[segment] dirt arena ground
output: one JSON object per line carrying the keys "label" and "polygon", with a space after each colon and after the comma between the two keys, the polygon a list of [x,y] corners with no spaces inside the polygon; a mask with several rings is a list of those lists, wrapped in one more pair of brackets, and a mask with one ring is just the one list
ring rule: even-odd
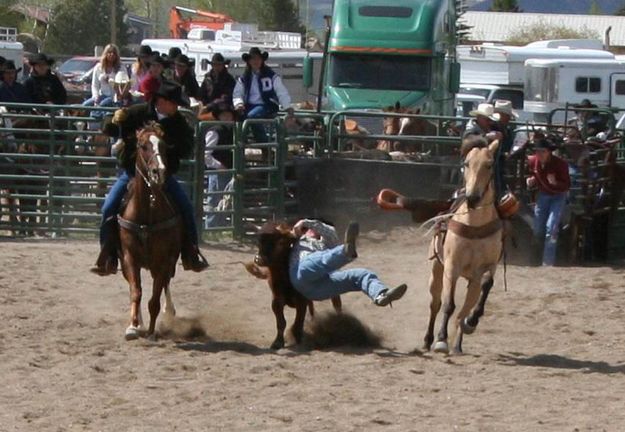
{"label": "dirt arena ground", "polygon": [[[457,431],[625,431],[625,313],[624,269],[607,267],[548,269],[508,266],[508,292],[504,292],[500,270],[483,320],[475,334],[465,338],[463,357],[419,352],[427,319],[429,297],[427,247],[414,228],[399,228],[389,232],[369,232],[361,240],[357,265],[373,268],[389,285],[407,281],[410,292],[391,309],[375,307],[362,293],[344,295],[344,307],[383,338],[380,348],[337,348],[318,350],[290,345],[276,353],[268,350],[275,328],[267,285],[247,274],[240,262],[251,259],[252,249],[236,244],[207,245],[203,248],[213,267],[202,275],[180,271],[171,287],[178,314],[175,322],[167,327],[174,334],[152,343],[145,340],[126,342],[123,337],[128,311],[128,288],[121,275],[101,278],[87,272],[98,250],[95,242],[37,240],[27,241],[0,240],[0,377],[0,431]],[[318,312],[330,310],[328,302],[318,305]]]}

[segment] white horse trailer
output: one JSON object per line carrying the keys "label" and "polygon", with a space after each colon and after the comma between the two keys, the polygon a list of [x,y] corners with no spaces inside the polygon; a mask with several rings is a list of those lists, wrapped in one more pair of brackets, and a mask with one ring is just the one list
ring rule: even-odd
{"label": "white horse trailer", "polygon": [[558,60],[530,59],[525,62],[525,98],[524,102],[525,110],[534,114],[534,119],[538,121],[544,121],[552,110],[559,108],[564,108],[566,104],[577,104],[586,99],[599,107],[608,107],[625,109],[625,60],[610,59],[600,60],[585,59],[581,60],[566,59]]}

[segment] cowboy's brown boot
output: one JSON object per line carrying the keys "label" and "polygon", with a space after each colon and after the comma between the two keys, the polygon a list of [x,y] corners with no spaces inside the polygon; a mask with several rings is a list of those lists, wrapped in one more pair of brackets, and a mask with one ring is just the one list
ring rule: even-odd
{"label": "cowboy's brown boot", "polygon": [[101,276],[105,276],[115,274],[117,273],[118,260],[117,253],[112,253],[105,245],[101,250],[95,265],[90,271]]}
{"label": "cowboy's brown boot", "polygon": [[200,272],[204,270],[210,266],[207,261],[200,251],[197,245],[193,245],[193,244],[189,242],[185,242],[182,249],[181,254],[181,258],[184,270],[191,270],[195,272]]}

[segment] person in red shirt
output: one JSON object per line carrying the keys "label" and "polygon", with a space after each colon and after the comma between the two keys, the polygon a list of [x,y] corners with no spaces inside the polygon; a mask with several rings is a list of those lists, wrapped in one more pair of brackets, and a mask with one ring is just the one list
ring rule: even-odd
{"label": "person in red shirt", "polygon": [[151,57],[145,62],[148,67],[148,72],[141,81],[139,87],[139,91],[144,95],[144,101],[149,103],[153,100],[154,95],[159,89],[163,80],[163,72],[168,63],[167,59],[159,54],[158,52],[153,52]]}
{"label": "person in red shirt", "polygon": [[540,242],[544,240],[542,263],[545,267],[555,265],[557,242],[560,222],[566,203],[566,199],[570,184],[569,169],[566,161],[552,154],[555,146],[546,138],[542,138],[535,143],[536,153],[528,157],[529,176],[526,180],[528,188],[538,188],[538,194],[534,214],[534,224],[533,231],[535,239]]}

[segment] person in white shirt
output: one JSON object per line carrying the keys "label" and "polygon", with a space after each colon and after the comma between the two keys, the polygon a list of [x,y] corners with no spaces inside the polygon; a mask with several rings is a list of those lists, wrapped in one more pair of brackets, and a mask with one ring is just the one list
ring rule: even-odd
{"label": "person in white shirt", "polygon": [[[116,74],[122,67],[121,60],[119,54],[119,50],[117,46],[113,44],[108,44],[105,48],[100,59],[99,63],[95,66],[92,74],[91,97],[84,102],[82,106],[98,106],[109,107],[115,105],[114,99],[115,91],[112,85]],[[102,117],[103,113],[93,112],[94,117]]]}
{"label": "person in white shirt", "polygon": [[[273,119],[281,108],[292,114],[291,101],[288,91],[284,85],[280,76],[265,64],[269,54],[256,47],[252,47],[249,52],[242,55],[242,59],[247,63],[246,71],[237,81],[233,93],[233,102],[235,109],[239,112],[241,120],[248,119]],[[252,130],[256,142],[268,142],[267,133],[263,125],[253,125]]]}
{"label": "person in white shirt", "polygon": [[341,244],[334,227],[319,220],[313,219],[302,219],[293,226],[293,233],[298,239],[291,251],[289,267],[289,274],[290,280],[296,290],[310,300],[325,300],[344,293],[355,291],[360,291],[367,295],[377,306],[387,306],[393,301],[398,300],[404,295],[407,289],[406,283],[393,288],[389,288],[379,280],[376,274],[366,268],[352,268],[341,271],[342,267],[357,258],[356,241],[359,231],[359,225],[355,222],[351,222],[346,230],[343,244]]}

